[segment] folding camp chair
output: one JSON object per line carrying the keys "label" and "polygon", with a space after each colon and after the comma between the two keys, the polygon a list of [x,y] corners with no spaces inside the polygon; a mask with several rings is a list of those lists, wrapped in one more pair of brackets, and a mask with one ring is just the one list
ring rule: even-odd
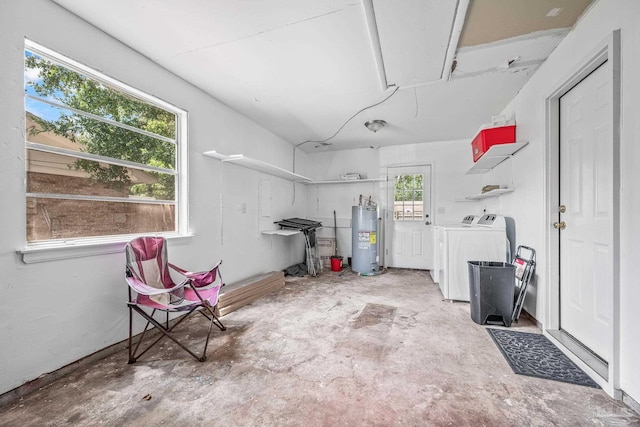
{"label": "folding camp chair", "polygon": [[[127,305],[129,309],[129,364],[133,363],[164,337],[169,338],[199,361],[205,361],[207,348],[212,327],[214,323],[220,330],[227,330],[214,313],[220,289],[224,285],[220,272],[221,260],[210,270],[195,273],[184,270],[168,262],[166,240],[161,237],[142,237],[132,240],[126,247],[126,280],[129,286],[128,290],[129,298]],[[209,320],[209,327],[201,356],[199,356],[179,340],[173,332],[176,327],[187,319],[193,312],[198,312]],[[134,348],[133,337],[133,311],[141,315],[147,322]],[[150,337],[148,341],[154,340],[140,351],[140,347],[149,329],[152,324],[162,334],[156,338]],[[179,283],[175,283],[169,274],[169,266],[185,278]],[[187,312],[170,326],[169,313]],[[155,318],[162,313],[165,313],[164,321]]]}

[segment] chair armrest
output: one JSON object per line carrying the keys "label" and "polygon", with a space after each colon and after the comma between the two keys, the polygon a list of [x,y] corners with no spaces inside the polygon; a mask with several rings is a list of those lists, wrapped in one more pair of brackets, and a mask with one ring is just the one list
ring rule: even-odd
{"label": "chair armrest", "polygon": [[191,283],[194,287],[202,287],[207,286],[215,282],[218,275],[218,271],[219,267],[222,262],[221,259],[215,266],[210,269],[205,271],[195,272],[188,271],[174,265],[170,263],[168,265],[173,269],[187,278]]}
{"label": "chair armrest", "polygon": [[125,277],[128,284],[133,290],[139,294],[146,295],[158,295],[163,294],[170,293],[182,288],[190,282],[188,279],[181,282],[170,288],[156,288],[148,285],[132,276]]}

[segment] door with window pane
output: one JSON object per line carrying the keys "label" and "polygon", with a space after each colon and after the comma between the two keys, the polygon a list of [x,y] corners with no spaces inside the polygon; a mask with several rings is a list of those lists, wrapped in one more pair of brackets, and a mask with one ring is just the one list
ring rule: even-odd
{"label": "door with window pane", "polygon": [[385,256],[386,260],[385,264],[390,267],[403,268],[431,269],[433,261],[432,247],[431,206],[431,165],[417,166],[389,167],[387,171],[388,176],[387,215]]}

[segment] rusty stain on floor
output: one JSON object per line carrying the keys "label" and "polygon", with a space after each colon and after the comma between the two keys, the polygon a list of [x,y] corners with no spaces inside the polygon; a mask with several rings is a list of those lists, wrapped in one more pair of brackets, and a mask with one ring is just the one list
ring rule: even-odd
{"label": "rusty stain on floor", "polygon": [[[471,322],[468,303],[445,302],[426,271],[391,270],[375,277],[327,272],[320,276],[288,279],[284,288],[222,318],[228,330],[213,332],[206,361],[201,364],[168,340],[148,352],[134,364],[128,366],[126,350],[74,372],[13,403],[0,407],[0,426],[93,426],[98,424],[116,426],[198,425],[217,426],[488,426],[613,425],[640,426],[640,416],[600,390],[514,374],[483,327]],[[187,322],[186,340],[193,344],[203,335],[194,328],[204,318],[197,316]],[[539,333],[535,325],[523,319],[511,329]]]}
{"label": "rusty stain on floor", "polygon": [[389,306],[381,304],[376,304],[368,303],[366,305],[353,324],[353,328],[359,328],[376,325],[382,323],[387,324],[390,328],[396,311],[396,307]]}

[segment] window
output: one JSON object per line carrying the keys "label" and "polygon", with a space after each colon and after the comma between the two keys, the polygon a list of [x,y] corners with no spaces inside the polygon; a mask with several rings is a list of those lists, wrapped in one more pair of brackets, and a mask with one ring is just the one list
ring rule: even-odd
{"label": "window", "polygon": [[407,175],[399,175],[395,176],[394,205],[394,220],[401,221],[421,221],[423,217],[424,205],[423,199],[424,191],[422,174],[411,174]]}
{"label": "window", "polygon": [[185,193],[181,189],[180,153],[185,147],[180,134],[186,120],[186,113],[164,102],[124,85],[33,43],[27,42],[25,50],[25,100],[27,243],[82,239],[146,233],[185,233],[186,214],[182,213],[178,202]]}

